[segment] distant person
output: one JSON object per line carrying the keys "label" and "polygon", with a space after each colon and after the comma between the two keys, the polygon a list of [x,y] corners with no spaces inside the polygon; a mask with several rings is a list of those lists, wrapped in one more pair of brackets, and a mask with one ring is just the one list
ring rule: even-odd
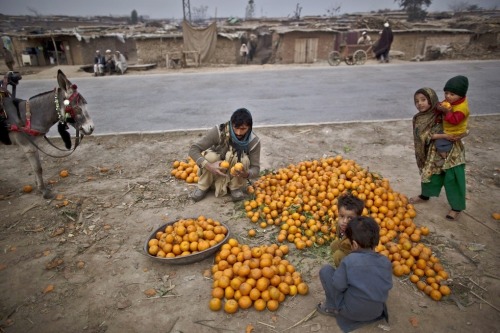
{"label": "distant person", "polygon": [[115,51],[114,60],[115,64],[115,68],[116,72],[121,74],[123,75],[126,71],[128,67],[126,58],[125,57],[125,56],[118,51]]}
{"label": "distant person", "polygon": [[104,70],[106,63],[105,57],[100,53],[100,50],[96,50],[96,54],[94,58],[94,76],[103,75],[104,75]]}
{"label": "distant person", "polygon": [[250,62],[254,60],[253,59],[255,55],[257,47],[257,36],[251,33],[248,48],[248,58]]}
{"label": "distant person", "polygon": [[392,285],[392,268],[390,260],[386,257],[374,251],[375,246],[379,243],[379,237],[380,228],[376,221],[371,217],[360,216],[353,219],[347,224],[346,235],[352,245],[352,252],[343,259],[337,269],[330,265],[324,265],[319,272],[320,281],[325,293],[325,301],[317,305],[317,311],[324,315],[335,317],[338,325],[343,332],[350,332],[370,323],[383,319],[388,320],[388,313],[386,302]]}
{"label": "distant person", "polygon": [[373,49],[376,58],[380,63],[384,62],[389,63],[389,54],[393,40],[393,33],[388,22],[384,22],[384,27],[380,35],[380,37]]}
{"label": "distant person", "polygon": [[372,43],[370,36],[368,36],[366,31],[363,31],[361,37],[358,39],[357,44],[360,45],[371,45]]}
{"label": "distant person", "polygon": [[111,73],[115,72],[115,64],[114,57],[110,49],[106,50],[106,56],[105,58],[106,62],[105,67],[105,71],[109,74],[113,74]]}
{"label": "distant person", "polygon": [[249,52],[247,45],[244,43],[243,42],[240,48],[240,51],[241,63],[247,64],[248,60],[248,50]]}
{"label": "distant person", "polygon": [[[229,191],[233,201],[240,201],[244,199],[245,195],[242,190],[250,179],[259,177],[260,169],[260,154],[261,146],[259,137],[252,131],[253,125],[252,115],[246,108],[240,108],[233,113],[229,121],[213,127],[197,142],[192,145],[189,150],[189,155],[199,167],[199,174],[198,187],[189,197],[196,202],[202,200],[210,189],[215,188],[215,197],[224,196]],[[220,166],[222,162],[227,162],[226,167]],[[238,171],[234,167],[238,166]]]}
{"label": "distant person", "polygon": [[10,71],[14,71],[14,64],[15,62],[12,54],[4,45],[3,50],[3,54],[5,63],[9,70]]}

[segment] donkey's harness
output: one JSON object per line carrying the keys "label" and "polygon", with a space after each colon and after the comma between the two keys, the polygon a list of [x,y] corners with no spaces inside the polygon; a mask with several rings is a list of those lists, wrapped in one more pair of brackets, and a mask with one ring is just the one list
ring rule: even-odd
{"label": "donkey's harness", "polygon": [[[59,157],[65,157],[71,154],[77,147],[83,137],[80,133],[78,128],[76,126],[76,135],[74,148],[69,154],[62,156],[54,156],[43,151],[30,137],[44,135],[44,137],[49,144],[55,148],[62,151],[68,151],[54,145],[44,133],[35,129],[31,128],[31,117],[32,115],[30,105],[30,101],[29,99],[25,101],[25,110],[26,120],[24,125],[11,124],[9,130],[22,133],[26,135],[32,145],[33,145],[39,150],[49,156],[58,158]],[[81,109],[78,105],[80,98],[84,98],[77,92],[77,86],[73,84],[71,87],[73,92],[68,98],[63,101],[64,108],[61,108],[59,101],[59,88],[54,88],[53,92],[54,94],[54,99],[55,109],[58,116],[58,126],[60,127],[67,128],[67,122],[75,122],[76,114],[76,109]],[[13,99],[16,107],[20,121],[22,119],[20,115],[20,100]]]}

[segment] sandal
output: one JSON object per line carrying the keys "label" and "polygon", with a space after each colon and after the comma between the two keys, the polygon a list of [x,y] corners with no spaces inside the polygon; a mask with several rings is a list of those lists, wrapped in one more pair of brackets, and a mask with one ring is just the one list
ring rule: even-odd
{"label": "sandal", "polygon": [[448,214],[446,215],[446,219],[451,221],[455,221],[458,220],[459,217],[461,212],[459,211],[450,210]]}
{"label": "sandal", "polygon": [[428,198],[427,200],[423,199],[420,195],[418,196],[416,196],[409,199],[409,203],[412,204],[424,203],[428,201]]}
{"label": "sandal", "polygon": [[329,309],[324,306],[323,303],[319,303],[316,308],[317,311],[321,314],[334,317],[338,314],[338,311],[334,309]]}

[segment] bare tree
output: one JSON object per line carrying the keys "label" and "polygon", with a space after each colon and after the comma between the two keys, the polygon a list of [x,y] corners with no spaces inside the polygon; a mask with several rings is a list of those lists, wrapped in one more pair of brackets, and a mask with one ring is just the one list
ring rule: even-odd
{"label": "bare tree", "polygon": [[207,17],[208,6],[205,6],[201,5],[197,7],[196,6],[192,8],[193,16],[194,21],[204,21]]}
{"label": "bare tree", "polygon": [[450,10],[454,12],[462,12],[469,11],[480,10],[482,9],[479,5],[475,4],[471,4],[467,1],[461,1],[461,2],[450,4],[452,5],[449,5]]}
{"label": "bare tree", "polygon": [[246,12],[245,17],[246,19],[250,19],[254,17],[255,15],[255,5],[254,0],[249,0],[246,8]]}
{"label": "bare tree", "polygon": [[40,17],[41,16],[40,14],[37,10],[33,8],[28,6],[27,9],[28,11],[33,13],[36,17]]}
{"label": "bare tree", "polygon": [[296,8],[292,16],[294,19],[299,20],[300,20],[302,7],[301,8],[300,3],[297,3],[296,6]]}
{"label": "bare tree", "polygon": [[333,5],[333,4],[328,8],[326,10],[326,16],[331,18],[335,16],[339,13],[341,9],[341,5],[336,5],[338,4]]}

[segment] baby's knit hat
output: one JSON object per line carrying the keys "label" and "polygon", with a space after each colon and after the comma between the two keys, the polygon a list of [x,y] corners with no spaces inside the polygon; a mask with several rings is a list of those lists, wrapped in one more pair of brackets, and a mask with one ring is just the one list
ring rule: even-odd
{"label": "baby's knit hat", "polygon": [[444,91],[448,91],[453,93],[459,96],[464,97],[466,96],[469,84],[468,79],[467,77],[460,75],[452,78],[447,81],[444,88]]}

